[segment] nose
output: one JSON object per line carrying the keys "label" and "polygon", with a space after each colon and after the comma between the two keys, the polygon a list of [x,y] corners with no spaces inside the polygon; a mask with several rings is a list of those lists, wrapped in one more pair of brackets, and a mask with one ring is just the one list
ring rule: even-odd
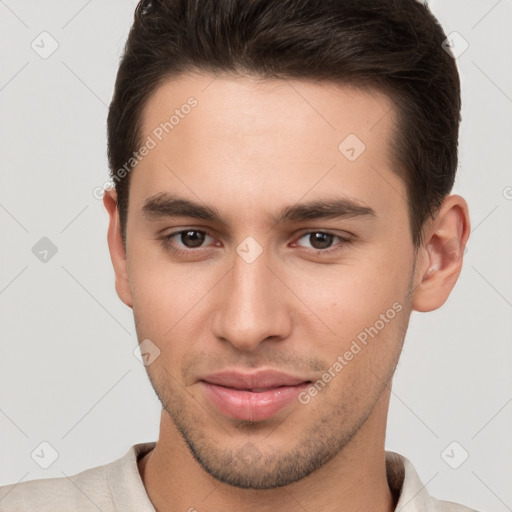
{"label": "nose", "polygon": [[215,297],[218,307],[214,313],[212,324],[213,333],[217,338],[228,342],[240,350],[245,351],[254,351],[264,341],[278,341],[288,337],[292,328],[291,308],[287,307],[287,302],[290,298],[290,293],[276,275],[268,266],[268,259],[263,252],[255,261],[249,263],[235,253],[232,269],[216,289],[217,297]]}

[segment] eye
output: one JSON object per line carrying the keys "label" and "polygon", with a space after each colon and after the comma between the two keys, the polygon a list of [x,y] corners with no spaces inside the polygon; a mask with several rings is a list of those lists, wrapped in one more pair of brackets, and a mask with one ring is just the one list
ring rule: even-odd
{"label": "eye", "polygon": [[299,241],[303,239],[310,243],[305,245],[298,243],[298,245],[320,251],[327,252],[327,250],[332,249],[333,243],[334,241],[338,240],[345,243],[349,243],[349,240],[340,236],[328,232],[316,231],[303,234],[299,239]]}
{"label": "eye", "polygon": [[166,248],[178,251],[185,251],[189,249],[200,248],[207,239],[213,240],[212,237],[203,231],[192,229],[188,229],[171,233],[165,236],[163,241]]}

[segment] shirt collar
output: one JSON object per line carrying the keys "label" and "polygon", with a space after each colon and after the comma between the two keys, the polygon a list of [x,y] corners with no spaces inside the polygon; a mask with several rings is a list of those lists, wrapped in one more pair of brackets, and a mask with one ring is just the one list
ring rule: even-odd
{"label": "shirt collar", "polygon": [[421,481],[412,463],[404,456],[395,452],[389,451],[385,451],[386,469],[388,484],[396,500],[398,498],[395,512],[432,512],[436,511],[435,501],[430,496],[425,486]]}
{"label": "shirt collar", "polygon": [[[154,512],[155,510],[148,496],[138,470],[137,460],[155,447],[156,441],[134,444],[123,457],[112,464],[108,477],[110,487],[117,509],[129,512]],[[386,451],[385,456],[387,480],[391,491],[397,503],[395,512],[435,512],[437,509],[425,486],[421,481],[412,463],[403,455],[390,451]]]}

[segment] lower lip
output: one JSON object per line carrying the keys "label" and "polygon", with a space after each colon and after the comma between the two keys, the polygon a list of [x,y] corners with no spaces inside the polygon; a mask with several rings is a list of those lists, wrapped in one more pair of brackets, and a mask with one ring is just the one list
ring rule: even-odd
{"label": "lower lip", "polygon": [[273,416],[290,403],[297,399],[298,395],[311,384],[307,383],[291,386],[285,386],[261,392],[255,392],[230,388],[203,381],[201,381],[206,394],[220,412],[227,416],[237,420],[254,421],[261,421],[269,418]]}

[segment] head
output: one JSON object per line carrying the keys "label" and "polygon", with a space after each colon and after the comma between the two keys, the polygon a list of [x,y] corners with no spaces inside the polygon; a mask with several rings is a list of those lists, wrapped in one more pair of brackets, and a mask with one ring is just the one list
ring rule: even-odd
{"label": "head", "polygon": [[[161,353],[146,369],[166,414],[203,468],[217,479],[240,487],[269,488],[295,482],[327,464],[366,432],[384,423],[390,382],[400,354],[411,312],[435,310],[446,301],[460,273],[463,249],[470,232],[466,202],[459,196],[449,196],[456,174],[461,85],[453,58],[442,48],[446,35],[426,6],[416,1],[238,0],[203,2],[196,0],[140,1],[120,65],[108,118],[108,157],[115,190],[105,192],[104,203],[110,215],[109,241],[119,297],[133,309],[139,341],[149,339]],[[227,368],[245,370],[273,368],[312,382],[295,402],[266,420],[234,419],[218,411],[204,391],[202,377]]]}

